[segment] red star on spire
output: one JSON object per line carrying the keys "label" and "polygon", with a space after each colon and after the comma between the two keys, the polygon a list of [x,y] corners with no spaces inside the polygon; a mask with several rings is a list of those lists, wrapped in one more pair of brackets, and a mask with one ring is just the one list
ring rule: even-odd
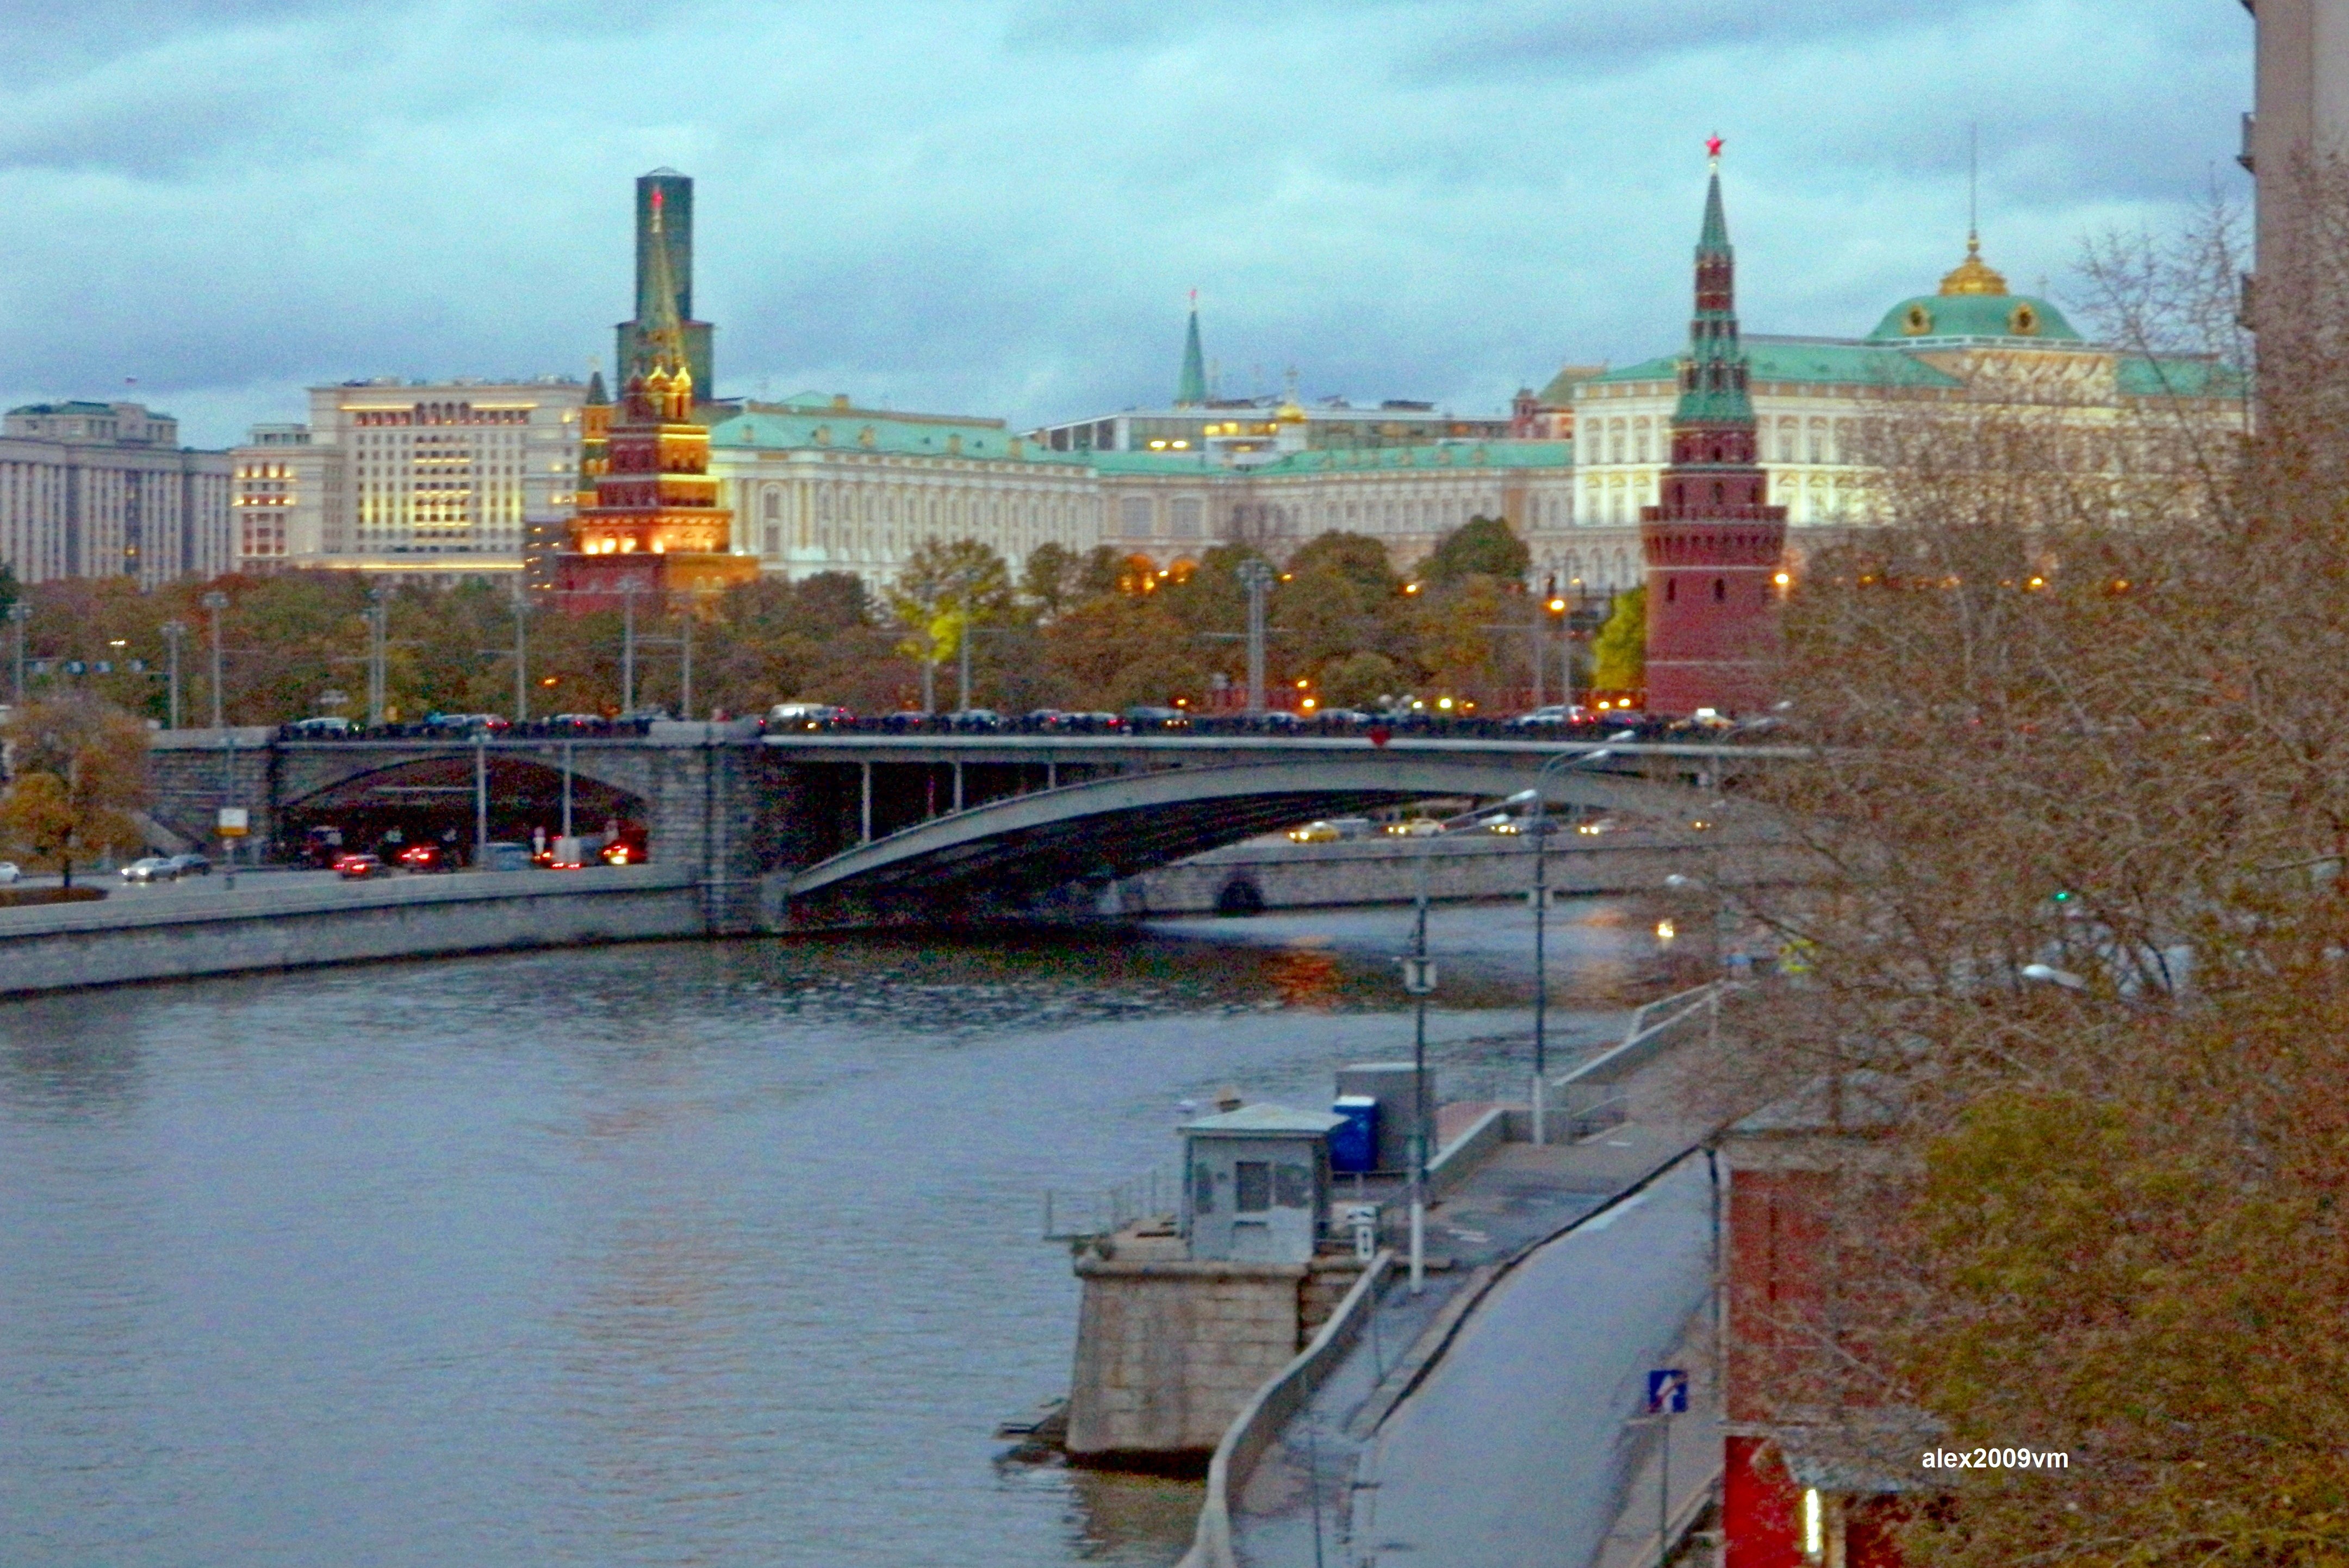
{"label": "red star on spire", "polygon": [[1723,140],[1717,133],[1709,137],[1705,142],[1710,160],[1717,161],[1723,147]]}

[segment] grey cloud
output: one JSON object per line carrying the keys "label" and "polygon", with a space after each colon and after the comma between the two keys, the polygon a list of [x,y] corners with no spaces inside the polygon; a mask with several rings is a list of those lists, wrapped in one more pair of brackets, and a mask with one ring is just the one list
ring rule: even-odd
{"label": "grey cloud", "polygon": [[[1183,291],[1202,289],[1209,347],[1234,383],[1298,364],[1307,393],[1418,397],[1487,409],[1567,359],[1644,357],[1680,337],[1703,171],[1695,137],[1723,128],[1749,325],[1755,330],[1865,331],[1891,300],[1930,286],[1962,246],[1964,122],[1983,120],[1985,211],[1994,259],[2020,282],[2063,272],[2089,228],[2169,222],[2230,144],[2248,88],[2247,35],[2204,0],[2167,0],[2119,15],[2099,0],[1925,7],[1832,0],[1797,15],[1701,0],[1627,0],[1606,12],[1611,34],[1650,51],[1637,73],[1506,64],[1578,46],[1593,8],[1323,0],[1257,7],[926,2],[661,9],[654,39],[624,5],[438,0],[396,11],[216,7],[202,28],[0,95],[0,201],[49,221],[0,234],[0,363],[21,395],[107,395],[129,374],[204,442],[233,440],[247,419],[299,418],[299,385],[360,376],[580,372],[628,304],[628,180],[660,162],[698,176],[698,304],[719,325],[719,391],[819,389],[1032,422],[1166,397],[1180,341]],[[1719,53],[1674,53],[1694,5]],[[1895,13],[1961,21],[1920,43]]]}
{"label": "grey cloud", "polygon": [[[1786,48],[1822,41],[1934,31],[1982,13],[2021,9],[2028,0],[1945,0],[1931,7],[1910,0],[1806,0],[1795,5],[1764,5],[1751,0],[1692,0],[1642,9],[1572,0],[1566,5],[1517,4],[1485,8],[1450,5],[1451,35],[1402,66],[1406,78],[1441,81],[1526,75],[1591,75],[1615,73],[1660,60],[1745,47]],[[1724,82],[1725,96],[1733,96],[1736,81]]]}

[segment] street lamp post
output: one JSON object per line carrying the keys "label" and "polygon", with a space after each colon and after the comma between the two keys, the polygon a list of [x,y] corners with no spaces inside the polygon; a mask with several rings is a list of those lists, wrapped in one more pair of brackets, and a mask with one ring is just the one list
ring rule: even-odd
{"label": "street lamp post", "polygon": [[1265,672],[1266,606],[1268,591],[1276,575],[1268,562],[1253,558],[1241,562],[1237,573],[1247,595],[1247,716],[1260,718],[1266,712]]}
{"label": "street lamp post", "polygon": [[199,602],[209,616],[211,648],[211,702],[212,728],[224,728],[222,682],[222,614],[230,603],[225,593],[215,590],[205,593]]}
{"label": "street lamp post", "polygon": [[623,666],[623,717],[633,715],[636,707],[635,690],[636,648],[636,645],[635,603],[641,587],[633,577],[623,582],[620,587],[624,611]]}
{"label": "street lamp post", "polygon": [[530,607],[523,583],[517,580],[512,608],[515,709],[512,721],[518,727],[529,722],[529,706],[526,654],[526,619]]}
{"label": "street lamp post", "polygon": [[168,728],[178,730],[181,724],[181,645],[189,628],[183,622],[173,618],[160,627],[167,645],[168,684]]}
{"label": "street lamp post", "polygon": [[1426,1090],[1426,999],[1436,985],[1435,968],[1427,953],[1427,925],[1429,901],[1429,851],[1423,847],[1420,855],[1413,953],[1401,961],[1405,992],[1414,998],[1413,1121],[1409,1154],[1411,1164],[1409,1261],[1410,1291],[1414,1295],[1423,1292],[1425,1214],[1427,1202],[1428,1128],[1430,1109]]}
{"label": "street lamp post", "polygon": [[14,700],[19,707],[25,703],[26,687],[26,624],[32,614],[32,606],[21,598],[9,603],[7,616],[14,628]]}
{"label": "street lamp post", "polygon": [[387,657],[388,610],[380,588],[370,588],[367,593],[368,604],[361,614],[368,630],[367,665],[368,685],[367,706],[367,724],[370,728],[379,728],[385,721],[388,700],[388,661]]}
{"label": "street lamp post", "polygon": [[970,710],[972,689],[972,608],[970,578],[967,570],[960,579],[960,614],[957,640],[957,712],[967,715]]}
{"label": "street lamp post", "polygon": [[1535,925],[1536,993],[1534,1002],[1534,1066],[1529,1100],[1534,1144],[1546,1144],[1547,1055],[1546,1020],[1547,1009],[1546,933],[1548,895],[1546,878],[1547,823],[1543,783],[1555,769],[1592,764],[1612,756],[1612,748],[1602,747],[1584,753],[1561,753],[1547,760],[1538,770],[1532,795],[1535,867],[1533,885]]}

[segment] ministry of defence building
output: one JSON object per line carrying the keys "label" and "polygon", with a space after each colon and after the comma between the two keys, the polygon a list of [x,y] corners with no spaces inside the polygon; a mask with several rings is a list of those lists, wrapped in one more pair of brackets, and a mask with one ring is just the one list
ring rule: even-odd
{"label": "ministry of defence building", "polygon": [[135,403],[72,402],[26,405],[7,411],[0,429],[0,562],[29,584],[74,577],[129,576],[147,587],[181,576],[218,574],[233,565],[230,454],[181,448],[175,418]]}

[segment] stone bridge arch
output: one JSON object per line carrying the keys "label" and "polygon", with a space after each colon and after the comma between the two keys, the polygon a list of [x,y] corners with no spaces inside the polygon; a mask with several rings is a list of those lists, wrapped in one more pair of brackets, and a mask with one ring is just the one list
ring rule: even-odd
{"label": "stone bridge arch", "polygon": [[[489,839],[527,842],[561,834],[566,782],[560,758],[543,758],[517,748],[490,748],[478,758],[471,748],[446,748],[365,766],[320,769],[339,778],[282,802],[275,812],[277,831],[287,851],[297,851],[313,830],[332,832],[335,848],[383,852],[419,841],[440,841],[460,861],[469,859],[485,804]],[[573,767],[568,780],[573,831],[596,847],[617,835],[641,849],[647,833],[650,802],[645,796],[610,781],[605,775],[625,770]]]}

